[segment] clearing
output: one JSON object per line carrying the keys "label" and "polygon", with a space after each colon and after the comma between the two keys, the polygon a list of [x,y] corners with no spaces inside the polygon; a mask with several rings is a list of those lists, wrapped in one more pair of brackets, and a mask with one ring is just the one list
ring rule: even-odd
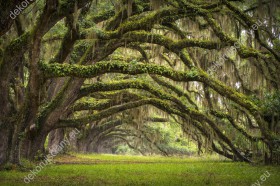
{"label": "clearing", "polygon": [[[188,185],[186,186],[197,185],[219,185],[223,186],[227,185],[250,186],[256,183],[256,185],[269,186],[279,186],[280,171],[280,167],[272,166],[255,166],[244,163],[238,163],[222,160],[216,157],[201,158],[193,157],[182,158],[178,157],[153,157],[132,156],[110,155],[102,155],[92,154],[86,155],[76,154],[74,155],[60,156],[55,159],[54,164],[48,165],[43,168],[28,185],[40,186],[45,185],[59,186],[78,185],[115,185],[132,185],[171,186]],[[10,186],[25,185],[23,178],[32,172],[13,170],[11,171],[0,171],[0,185]],[[261,176],[266,174],[266,180],[261,182]]]}

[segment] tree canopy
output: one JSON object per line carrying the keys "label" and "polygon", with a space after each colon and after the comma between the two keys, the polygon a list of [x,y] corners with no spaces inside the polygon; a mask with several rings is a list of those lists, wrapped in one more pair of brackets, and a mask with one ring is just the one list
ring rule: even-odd
{"label": "tree canopy", "polygon": [[[39,151],[44,153],[47,136],[54,135],[54,131],[75,128],[83,130],[85,136],[80,145],[95,142],[93,146],[113,138],[144,154],[148,148],[153,148],[167,156],[171,150],[161,144],[168,144],[168,132],[161,128],[156,128],[157,123],[166,123],[180,127],[182,134],[176,129],[178,135],[184,135],[196,142],[199,151],[213,151],[232,160],[250,162],[262,161],[269,163],[280,164],[280,40],[279,33],[280,25],[279,2],[271,0],[266,1],[248,0],[115,0],[92,1],[88,0],[46,0],[30,2],[23,12],[14,19],[10,18],[10,12],[23,2],[22,0],[7,2],[1,1],[0,8],[6,11],[1,12],[0,47],[0,107],[0,164],[7,162],[20,163],[20,155],[33,159]],[[87,148],[81,147],[80,151],[87,151]]]}

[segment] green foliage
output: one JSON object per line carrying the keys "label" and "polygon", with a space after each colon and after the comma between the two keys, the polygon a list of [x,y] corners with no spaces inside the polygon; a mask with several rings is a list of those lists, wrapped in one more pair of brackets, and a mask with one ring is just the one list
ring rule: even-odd
{"label": "green foliage", "polygon": [[8,163],[5,164],[0,166],[0,171],[17,171],[15,170],[20,171],[28,171],[34,168],[35,167],[35,163],[26,159],[21,159],[21,163],[20,165],[16,165],[8,162]]}
{"label": "green foliage", "polygon": [[268,115],[275,113],[280,115],[280,92],[278,91],[276,91],[271,93],[269,92],[268,92],[265,94],[263,99],[260,99],[255,96],[252,96],[251,99],[260,107],[262,111],[265,115],[270,114]]}
{"label": "green foliage", "polygon": [[192,141],[188,141],[184,136],[180,126],[170,123],[161,123],[157,124],[152,124],[148,125],[146,131],[152,136],[160,135],[160,137],[155,139],[155,143],[158,143],[159,147],[165,151],[170,155],[189,155],[194,154],[197,150],[196,146]]}
{"label": "green foliage", "polygon": [[276,51],[280,51],[280,40],[279,39],[275,39],[274,41],[273,39],[273,47]]}
{"label": "green foliage", "polygon": [[14,164],[10,163],[7,163],[5,164],[0,167],[0,171],[3,170],[7,171],[14,170],[16,169],[14,168],[16,168]]}
{"label": "green foliage", "polygon": [[80,58],[84,55],[85,51],[91,46],[91,43],[87,41],[78,41],[75,45],[73,51],[70,56],[70,64],[74,64],[78,62]]}
{"label": "green foliage", "polygon": [[262,109],[266,112],[264,113],[275,113],[280,114],[280,92],[278,91],[277,91],[273,93],[269,93],[265,95],[265,98],[262,105]]}
{"label": "green foliage", "polygon": [[118,154],[127,155],[139,155],[139,153],[136,153],[138,152],[132,149],[126,144],[123,145],[119,145],[116,147],[115,147],[116,149],[114,153]]}

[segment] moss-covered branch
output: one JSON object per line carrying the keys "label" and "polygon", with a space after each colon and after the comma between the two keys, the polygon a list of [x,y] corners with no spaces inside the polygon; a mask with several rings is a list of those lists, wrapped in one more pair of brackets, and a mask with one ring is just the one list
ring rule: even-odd
{"label": "moss-covered branch", "polygon": [[147,104],[149,104],[150,100],[151,99],[144,99],[142,100],[128,103],[121,105],[114,106],[102,111],[96,113],[88,116],[75,119],[71,119],[61,120],[59,124],[58,123],[58,128],[63,127],[68,127],[86,124],[88,123],[102,119],[112,115],[123,111],[141,106]]}
{"label": "moss-covered branch", "polygon": [[240,105],[243,106],[249,110],[255,115],[258,111],[258,107],[248,99],[248,97],[236,91],[232,88],[228,87],[222,83],[212,78],[204,72],[195,68],[193,68],[188,72],[174,71],[173,69],[161,66],[150,64],[138,64],[132,65],[128,63],[116,62],[101,62],[94,65],[83,66],[81,65],[57,64],[40,63],[41,70],[42,70],[46,77],[61,77],[68,76],[84,78],[96,77],[97,76],[106,73],[123,73],[133,75],[146,73],[160,75],[171,79],[177,81],[182,81],[186,82],[191,81],[197,81],[206,83],[210,87],[222,95],[234,101]]}
{"label": "moss-covered branch", "polygon": [[247,138],[252,141],[256,141],[263,140],[263,138],[255,136],[250,135],[245,129],[238,125],[230,115],[225,113],[214,110],[211,110],[211,114],[219,118],[226,119],[230,122],[231,125],[243,135]]}
{"label": "moss-covered branch", "polygon": [[147,73],[160,75],[168,77],[176,81],[189,81],[200,80],[200,77],[196,70],[194,69],[187,72],[176,71],[171,68],[169,68],[162,66],[150,64],[138,64],[132,65],[128,63],[118,62],[101,62],[94,65],[89,65],[85,66],[81,65],[59,64],[49,64],[42,62],[40,64],[40,68],[44,74],[46,78],[60,77],[64,77],[68,76],[82,78],[90,78],[107,73],[121,73],[133,75]]}

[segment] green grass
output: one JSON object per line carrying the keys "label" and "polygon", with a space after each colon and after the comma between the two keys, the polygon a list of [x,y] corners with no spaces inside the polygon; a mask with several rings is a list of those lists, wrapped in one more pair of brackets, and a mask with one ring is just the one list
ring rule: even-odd
{"label": "green grass", "polygon": [[223,161],[216,158],[177,158],[129,156],[99,155],[85,155],[77,154],[74,156],[63,156],[56,158],[56,164],[48,165],[37,175],[33,181],[28,184],[23,183],[23,178],[31,172],[9,171],[0,171],[0,185],[6,186],[29,185],[49,185],[53,186],[57,185],[61,186],[72,185],[113,185],[111,186],[124,185],[130,186],[139,185],[163,186],[198,185],[216,185],[227,186],[231,185],[242,186],[250,186],[260,179],[260,176],[269,171],[270,175],[265,182],[260,185],[265,186],[278,186],[280,178],[280,167],[272,166],[255,166],[243,163],[236,163],[228,161]]}

